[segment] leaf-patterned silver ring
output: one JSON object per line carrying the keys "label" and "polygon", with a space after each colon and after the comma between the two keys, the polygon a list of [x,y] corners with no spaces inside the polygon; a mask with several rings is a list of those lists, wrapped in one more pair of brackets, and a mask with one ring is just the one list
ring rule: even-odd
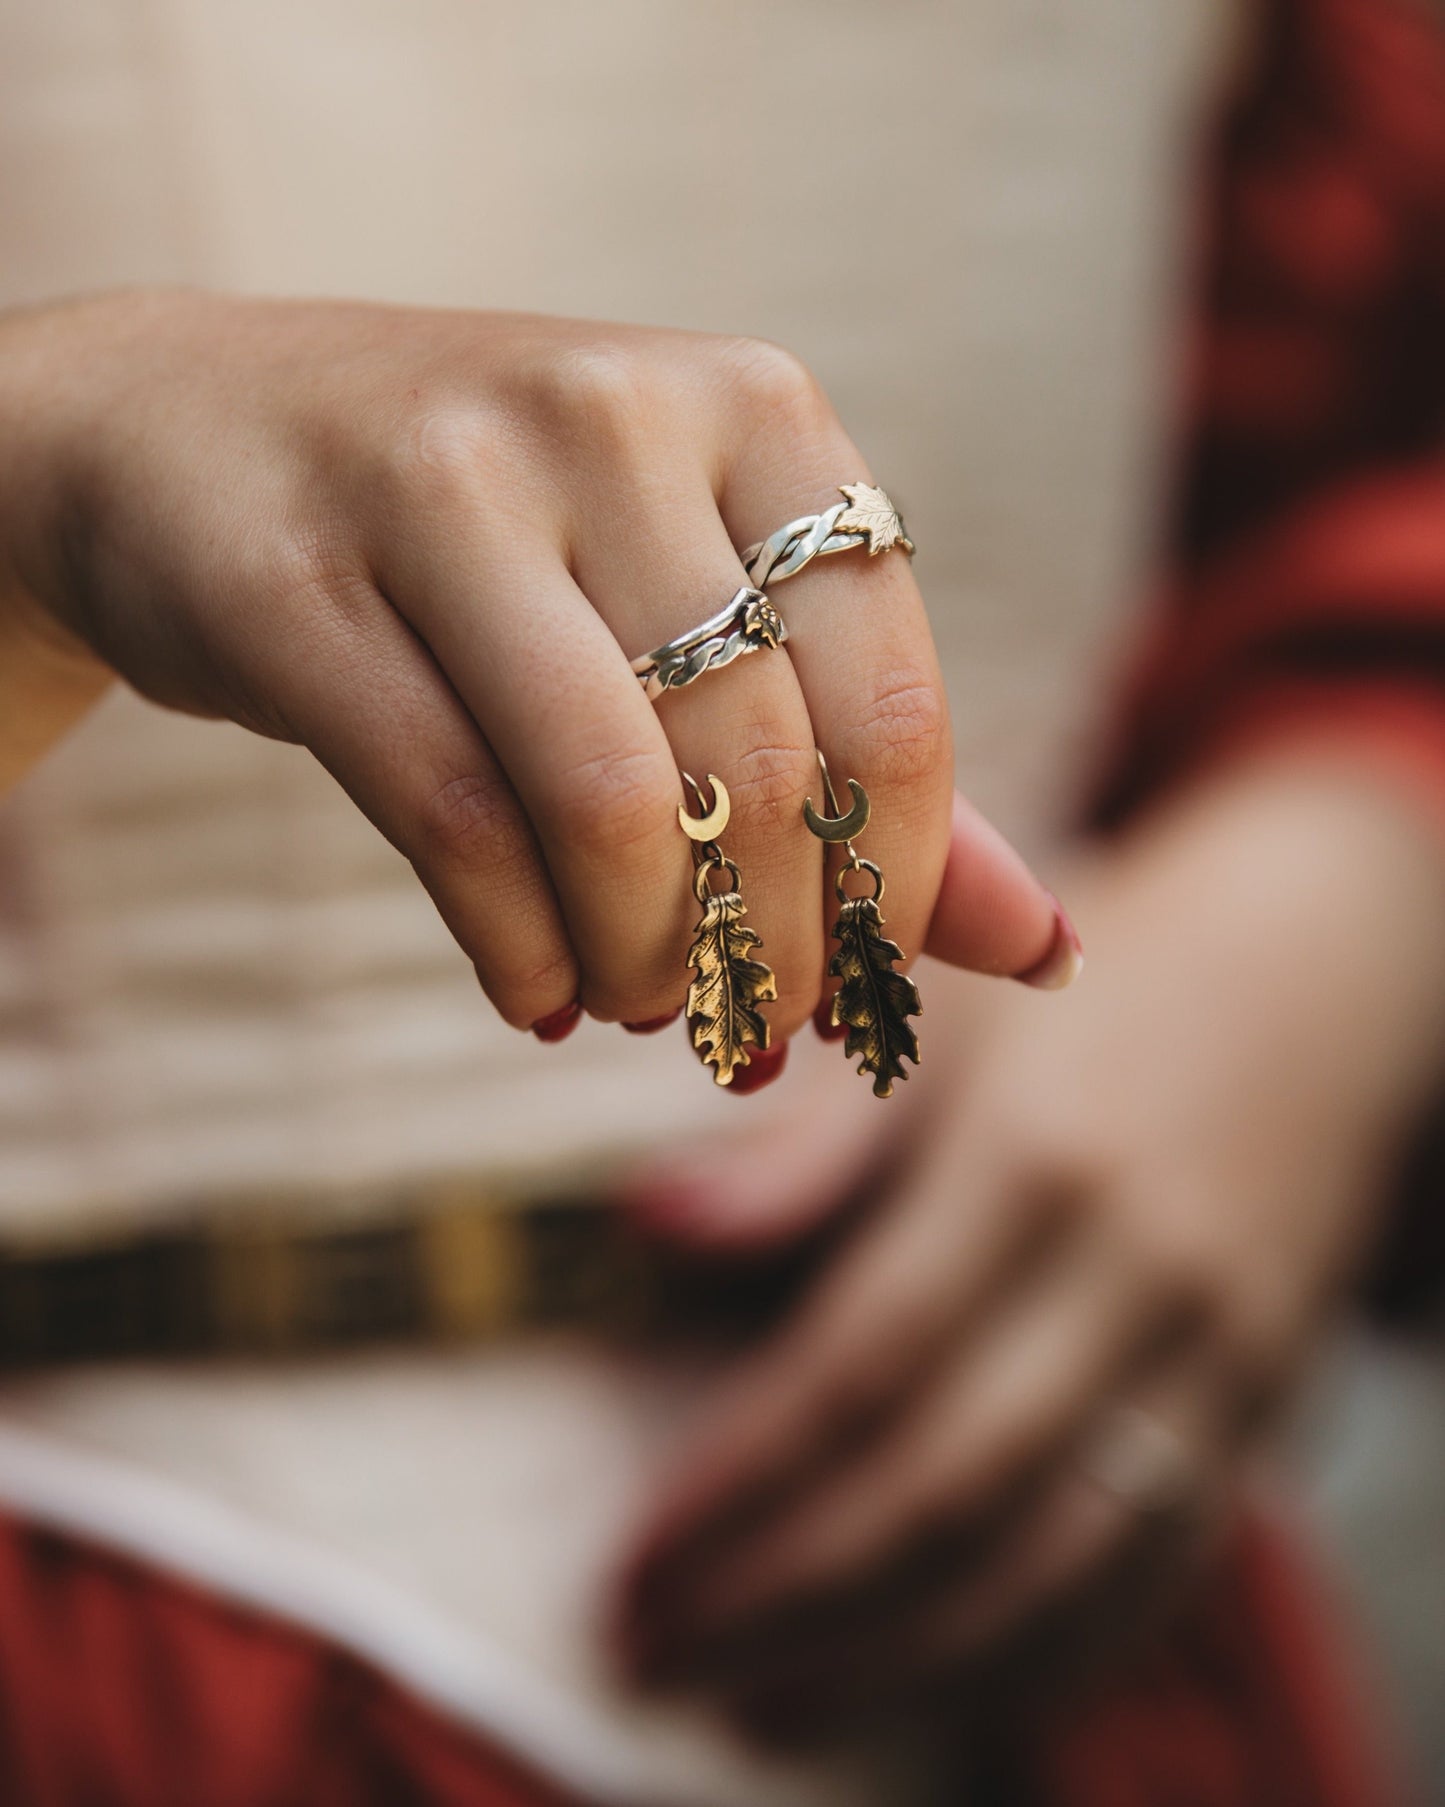
{"label": "leaf-patterned silver ring", "polygon": [[883,489],[862,482],[838,486],[845,500],[818,514],[794,519],[765,541],[749,546],[740,556],[752,583],[764,587],[799,573],[812,559],[866,545],[870,557],[896,546],[912,557],[915,548],[895,507]]}
{"label": "leaf-patterned silver ring", "polygon": [[774,605],[760,589],[741,587],[726,606],[697,627],[630,663],[650,700],[691,683],[703,673],[727,665],[740,656],[781,645],[789,637],[786,625]]}

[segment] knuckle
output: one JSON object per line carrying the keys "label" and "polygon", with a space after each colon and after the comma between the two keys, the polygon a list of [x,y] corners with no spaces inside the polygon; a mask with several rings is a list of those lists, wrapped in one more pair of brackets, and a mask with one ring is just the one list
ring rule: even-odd
{"label": "knuckle", "polygon": [[801,749],[780,743],[752,745],[738,757],[729,785],[735,817],[752,827],[771,833],[796,829],[804,796],[812,771],[811,758]]}
{"label": "knuckle", "polygon": [[570,946],[558,940],[551,948],[510,972],[491,974],[478,970],[481,983],[505,1020],[514,1027],[526,1029],[540,1018],[563,1006],[576,996],[578,979],[576,962]]}
{"label": "knuckle", "polygon": [[657,399],[651,366],[639,352],[617,343],[593,341],[557,351],[531,373],[527,385],[527,407],[548,438],[574,444],[579,436],[611,450],[633,444],[646,433]]}
{"label": "knuckle", "polygon": [[415,809],[416,831],[423,858],[469,872],[501,860],[514,865],[520,855],[523,836],[514,804],[497,780],[478,773],[450,778],[437,787],[424,792]]}
{"label": "knuckle", "polygon": [[832,411],[824,390],[806,363],[789,349],[772,341],[755,338],[740,338],[725,342],[722,353],[723,370],[730,387],[744,397],[751,410],[763,419],[777,415],[793,418],[803,415],[819,418],[830,417]]}
{"label": "knuckle", "polygon": [[422,408],[407,422],[391,445],[387,469],[388,485],[410,503],[421,497],[432,502],[458,497],[474,498],[495,462],[497,434],[483,409],[449,401]]}
{"label": "knuckle", "polygon": [[931,679],[912,673],[898,675],[878,690],[849,732],[850,749],[855,765],[873,775],[876,782],[901,789],[919,788],[952,779],[951,725],[946,700],[939,685]]}
{"label": "knuckle", "polygon": [[656,845],[676,804],[675,787],[654,756],[646,752],[601,750],[570,766],[563,775],[556,803],[556,827],[571,845],[590,856],[624,857]]}

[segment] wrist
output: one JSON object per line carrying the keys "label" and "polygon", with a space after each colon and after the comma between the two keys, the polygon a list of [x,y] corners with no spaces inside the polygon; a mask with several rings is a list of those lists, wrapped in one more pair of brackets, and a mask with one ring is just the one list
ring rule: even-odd
{"label": "wrist", "polygon": [[1226,1042],[1247,1043],[1262,1056],[1255,1078],[1274,1113],[1327,1114],[1332,1129],[1371,1138],[1397,1136],[1435,1092],[1445,1060],[1445,944],[1437,929],[1445,906],[1445,838],[1435,817],[1390,771],[1334,740],[1261,747],[1250,760],[1214,770],[1152,809],[1119,839],[1096,851],[1090,874],[1075,882],[1093,953],[1116,955],[1122,965],[1164,963],[1160,1004],[1177,1006],[1186,1021],[1192,1004]]}

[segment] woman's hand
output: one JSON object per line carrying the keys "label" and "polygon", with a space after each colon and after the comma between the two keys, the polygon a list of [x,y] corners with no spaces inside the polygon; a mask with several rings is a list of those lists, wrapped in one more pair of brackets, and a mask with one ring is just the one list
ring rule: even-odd
{"label": "woman's hand", "polygon": [[823,850],[801,825],[801,799],[816,786],[815,743],[874,799],[868,852],[888,870],[892,930],[910,951],[922,948],[938,901],[938,945],[989,970],[1014,971],[1040,958],[1052,932],[1051,903],[1003,844],[966,811],[954,819],[948,714],[920,596],[903,555],[834,557],[798,578],[780,598],[792,635],[787,650],[736,661],[652,706],[628,662],[716,612],[746,579],[734,548],[758,540],[867,473],[818,385],[789,354],[758,342],[506,316],[152,293],[111,297],[9,316],[0,329],[0,614],[31,625],[33,643],[118,672],[150,699],[308,746],[415,867],[502,1014],[518,1027],[567,1019],[577,999],[595,1016],[641,1024],[677,1010],[685,984],[680,955],[695,913],[688,844],[678,830],[679,768],[722,775],[734,800],[725,849],[743,871],[749,910],[779,981],[772,1028],[785,1039],[818,1003],[824,972]]}
{"label": "woman's hand", "polygon": [[1155,819],[1077,878],[1091,958],[1085,982],[1046,1008],[1014,988],[972,998],[983,1019],[961,1059],[921,1076],[882,1150],[868,1100],[819,1099],[771,1139],[638,1180],[637,1211],[655,1230],[706,1252],[756,1253],[817,1228],[845,1188],[870,1169],[898,1174],[779,1334],[730,1383],[674,1477],[628,1568],[620,1621],[622,1646],[643,1678],[713,1684],[763,1726],[824,1724],[948,1688],[1015,1658],[1120,1631],[1220,1524],[1243,1451],[1282,1396],[1379,1219],[1400,1137],[1440,1075],[1445,1003],[1445,849],[1439,829],[1339,762],[1317,758],[1223,779]]}

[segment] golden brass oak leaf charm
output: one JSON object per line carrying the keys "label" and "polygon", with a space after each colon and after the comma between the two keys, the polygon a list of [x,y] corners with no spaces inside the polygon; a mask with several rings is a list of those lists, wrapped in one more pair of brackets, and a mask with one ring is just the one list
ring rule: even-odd
{"label": "golden brass oak leaf charm", "polygon": [[918,1039],[907,1019],[923,1012],[916,985],[904,974],[891,970],[903,951],[882,933],[884,919],[873,897],[846,900],[832,933],[840,945],[830,963],[830,973],[843,981],[831,1004],[834,1025],[847,1024],[845,1054],[863,1056],[857,1071],[874,1075],[873,1091],[878,1098],[891,1096],[893,1080],[908,1078],[901,1061],[920,1062]]}
{"label": "golden brass oak leaf charm", "polygon": [[736,1067],[749,1065],[748,1044],[767,1050],[769,1043],[769,1026],[758,1006],[777,997],[775,977],[768,965],[748,957],[748,949],[761,945],[759,935],[738,920],[747,912],[738,891],[709,894],[687,962],[698,974],[689,987],[686,1008],[693,1045],[704,1062],[713,1065],[716,1084],[730,1085]]}
{"label": "golden brass oak leaf charm", "polygon": [[869,557],[875,556],[899,543],[911,551],[911,543],[907,540],[901,519],[887,494],[880,488],[861,483],[840,485],[840,491],[850,506],[837,518],[834,531],[862,533],[867,535]]}

